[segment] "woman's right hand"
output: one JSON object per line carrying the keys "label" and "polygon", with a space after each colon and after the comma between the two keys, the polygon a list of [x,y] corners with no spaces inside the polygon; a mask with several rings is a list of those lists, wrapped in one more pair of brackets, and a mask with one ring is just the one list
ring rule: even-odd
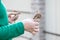
{"label": "woman's right hand", "polygon": [[23,20],[23,22],[25,30],[33,34],[36,34],[37,31],[38,33],[39,29],[39,23],[34,21],[33,19],[27,19]]}

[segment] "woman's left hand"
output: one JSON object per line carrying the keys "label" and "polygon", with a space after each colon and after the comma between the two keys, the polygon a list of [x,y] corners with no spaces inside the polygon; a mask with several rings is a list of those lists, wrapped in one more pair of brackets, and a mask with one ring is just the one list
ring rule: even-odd
{"label": "woman's left hand", "polygon": [[9,23],[13,23],[17,20],[19,15],[16,13],[11,13],[8,15]]}

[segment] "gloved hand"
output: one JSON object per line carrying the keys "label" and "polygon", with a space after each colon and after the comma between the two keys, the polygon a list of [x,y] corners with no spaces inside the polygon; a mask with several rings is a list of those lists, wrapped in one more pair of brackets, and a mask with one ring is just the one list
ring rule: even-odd
{"label": "gloved hand", "polygon": [[33,19],[26,19],[22,21],[24,25],[25,30],[33,34],[36,34],[39,30],[39,23],[34,21]]}

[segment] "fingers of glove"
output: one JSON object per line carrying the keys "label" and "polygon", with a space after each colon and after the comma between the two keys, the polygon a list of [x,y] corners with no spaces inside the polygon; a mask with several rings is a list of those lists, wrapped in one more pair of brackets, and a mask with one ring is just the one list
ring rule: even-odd
{"label": "fingers of glove", "polygon": [[38,22],[34,22],[35,26],[38,26],[40,24]]}
{"label": "fingers of glove", "polygon": [[38,29],[34,29],[34,32],[38,32],[40,30]]}
{"label": "fingers of glove", "polygon": [[38,26],[34,26],[33,29],[38,29],[40,27]]}

